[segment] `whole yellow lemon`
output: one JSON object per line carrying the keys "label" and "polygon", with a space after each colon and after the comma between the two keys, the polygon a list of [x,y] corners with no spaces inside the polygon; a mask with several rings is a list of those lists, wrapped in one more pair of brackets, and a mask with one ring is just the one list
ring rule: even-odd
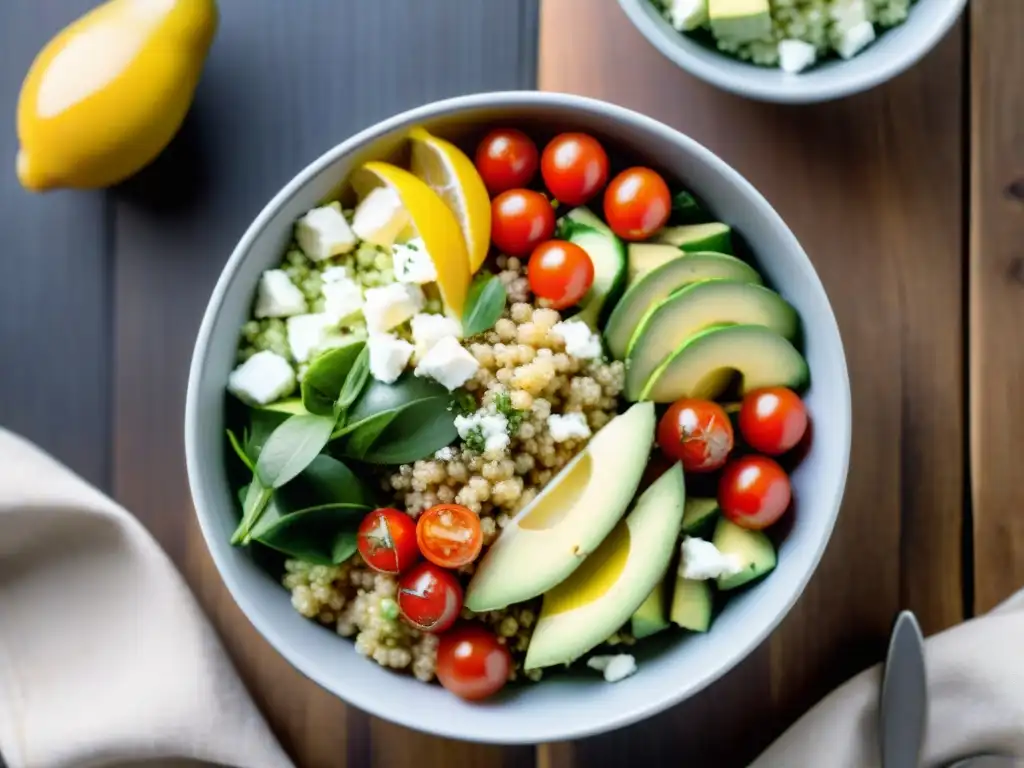
{"label": "whole yellow lemon", "polygon": [[99,188],[120,182],[151,162],[167,145],[179,129],[189,107],[218,24],[216,0],[108,0],[65,28],[37,55],[21,88],[17,112],[17,127],[20,147],[16,163],[18,179],[27,190],[38,191],[59,188]]}

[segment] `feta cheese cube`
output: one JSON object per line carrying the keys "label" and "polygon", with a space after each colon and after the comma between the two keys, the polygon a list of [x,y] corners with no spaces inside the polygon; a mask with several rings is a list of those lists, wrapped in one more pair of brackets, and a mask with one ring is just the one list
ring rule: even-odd
{"label": "feta cheese cube", "polygon": [[589,668],[602,672],[606,681],[612,683],[617,682],[635,673],[637,669],[635,657],[629,654],[620,654],[616,655],[590,657],[586,663]]}
{"label": "feta cheese cube", "polygon": [[308,310],[304,295],[292,282],[285,271],[278,269],[264,271],[259,282],[257,296],[254,313],[257,318],[281,318],[304,313]]}
{"label": "feta cheese cube", "polygon": [[424,242],[421,238],[415,238],[403,244],[395,244],[392,249],[394,271],[398,281],[408,283],[422,284],[434,282],[438,279],[436,268],[430,255],[427,251]]}
{"label": "feta cheese cube", "polygon": [[681,32],[694,30],[708,21],[707,0],[670,0],[666,8],[669,21],[676,30]]}
{"label": "feta cheese cube", "polygon": [[483,452],[487,454],[500,454],[506,451],[510,443],[510,439],[508,435],[508,421],[505,415],[499,413],[492,408],[482,408],[472,414],[456,416],[455,426],[461,438],[465,440],[478,431],[484,443]]}
{"label": "feta cheese cube", "polygon": [[797,73],[802,71],[815,63],[816,59],[816,49],[812,44],[799,40],[781,40],[778,45],[780,68],[784,71],[790,73]]}
{"label": "feta cheese cube", "polygon": [[462,385],[475,375],[480,366],[475,357],[459,344],[458,340],[452,335],[439,340],[420,361],[415,370],[417,376],[433,378],[451,391]]}
{"label": "feta cheese cube", "polygon": [[295,387],[296,381],[294,371],[286,359],[273,352],[266,350],[256,353],[229,374],[228,383],[228,390],[243,401],[253,405],[266,405],[291,393]]}
{"label": "feta cheese cube", "polygon": [[380,186],[371,190],[356,207],[353,215],[352,230],[362,240],[377,245],[392,247],[398,236],[410,222],[410,218],[397,193],[390,186]]}
{"label": "feta cheese cube", "polygon": [[295,229],[296,240],[304,254],[313,261],[321,261],[336,255],[350,252],[356,245],[356,236],[343,215],[340,204],[335,202],[323,207],[313,209],[298,220]]}
{"label": "feta cheese cube", "polygon": [[552,439],[556,442],[562,442],[572,439],[585,439],[590,437],[592,433],[584,415],[578,412],[572,412],[564,415],[552,414],[548,417],[547,422]]}
{"label": "feta cheese cube", "polygon": [[836,50],[843,59],[850,59],[875,40],[875,32],[871,21],[864,21],[845,30],[836,46]]}
{"label": "feta cheese cube", "polygon": [[346,276],[337,280],[323,283],[321,289],[322,294],[325,300],[324,312],[339,322],[347,320],[360,313],[364,304],[362,289],[357,283]]}
{"label": "feta cheese cube", "polygon": [[451,446],[446,446],[435,452],[435,459],[442,461],[450,461],[455,459],[456,455],[456,450]]}
{"label": "feta cheese cube", "polygon": [[371,374],[376,380],[390,384],[397,380],[405,369],[413,352],[413,345],[391,334],[370,334],[367,345],[369,350],[369,366]]}
{"label": "feta cheese cube", "polygon": [[602,356],[602,348],[600,339],[585,322],[578,320],[570,320],[557,323],[553,326],[551,333],[563,339],[568,354],[579,359],[595,359]]}
{"label": "feta cheese cube", "polygon": [[850,28],[869,20],[867,0],[833,0],[829,10],[829,14],[834,23],[835,32],[840,35]]}
{"label": "feta cheese cube", "polygon": [[324,283],[338,282],[349,278],[348,268],[341,266],[332,266],[325,269],[321,274],[321,278]]}
{"label": "feta cheese cube", "polygon": [[462,331],[461,324],[453,318],[439,314],[429,314],[419,313],[412,318],[411,325],[413,340],[416,346],[416,353],[418,358],[424,357],[438,341],[448,336],[461,337]]}
{"label": "feta cheese cube", "polygon": [[421,310],[425,303],[425,297],[419,286],[400,283],[393,283],[382,287],[367,289],[363,310],[368,330],[372,332],[386,332],[408,320]]}
{"label": "feta cheese cube", "polygon": [[288,342],[294,360],[298,363],[305,363],[316,353],[331,343],[331,336],[340,336],[336,320],[326,313],[315,313],[289,317],[286,321],[286,327]]}
{"label": "feta cheese cube", "polygon": [[698,580],[705,580],[717,578],[721,576],[731,576],[740,572],[742,567],[735,557],[721,553],[713,543],[699,538],[686,536],[681,545],[681,560],[678,571],[679,575],[685,579]]}

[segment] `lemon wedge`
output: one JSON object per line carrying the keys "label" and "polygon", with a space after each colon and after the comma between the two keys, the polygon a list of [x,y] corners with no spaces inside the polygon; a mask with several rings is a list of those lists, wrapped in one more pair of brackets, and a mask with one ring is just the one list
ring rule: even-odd
{"label": "lemon wedge", "polygon": [[489,196],[483,181],[470,158],[457,147],[449,142],[431,134],[421,126],[414,126],[409,133],[411,144],[411,170],[441,197],[457,218],[467,247],[470,273],[475,273],[483,263],[489,250],[491,223],[491,205]]}
{"label": "lemon wedge", "polygon": [[438,194],[419,178],[408,171],[389,163],[374,161],[362,165],[362,170],[394,190],[398,195],[434,264],[437,275],[437,283],[447,314],[461,320],[470,281],[469,260],[461,229],[455,216]]}

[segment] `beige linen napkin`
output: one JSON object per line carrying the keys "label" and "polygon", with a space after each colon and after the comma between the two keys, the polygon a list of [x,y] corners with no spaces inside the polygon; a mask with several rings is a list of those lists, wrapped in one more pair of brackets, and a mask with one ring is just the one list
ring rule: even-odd
{"label": "beige linen napkin", "polygon": [[197,761],[241,768],[285,768],[291,765],[238,679],[214,632],[173,565],[143,527],[130,514],[24,439],[0,428],[0,752],[11,768],[52,768],[123,765],[159,761]]}

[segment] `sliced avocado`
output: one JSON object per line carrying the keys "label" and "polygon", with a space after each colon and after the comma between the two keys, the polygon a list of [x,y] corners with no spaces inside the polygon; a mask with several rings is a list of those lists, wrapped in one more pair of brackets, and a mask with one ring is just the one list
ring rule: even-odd
{"label": "sliced avocado", "polygon": [[776,567],[777,557],[775,549],[769,538],[762,532],[743,528],[724,518],[720,518],[711,541],[723,554],[730,555],[737,559],[744,569],[733,576],[720,576],[717,581],[719,590],[730,590],[741,586],[772,571]]}
{"label": "sliced avocado", "polygon": [[682,526],[682,532],[686,535],[699,537],[701,533],[708,531],[718,516],[720,510],[717,500],[712,498],[687,497]]}
{"label": "sliced avocado", "polygon": [[[586,447],[509,523],[483,557],[467,587],[464,605],[475,612],[498,609],[541,595],[570,576],[603,541],[625,512],[639,485],[653,443],[655,416],[653,403],[630,409],[613,419],[593,437]],[[620,624],[630,616],[631,608]]]}
{"label": "sliced avocado", "polygon": [[711,251],[733,255],[731,229],[728,225],[721,222],[711,223],[665,227],[655,234],[651,242],[672,245],[687,252]]}
{"label": "sliced avocado", "polygon": [[795,338],[800,325],[796,310],[775,292],[763,286],[727,280],[711,280],[686,286],[649,310],[637,327],[627,348],[625,394],[628,399],[636,399],[653,372],[686,341],[702,330],[717,325],[754,325],[768,327],[789,341]]}
{"label": "sliced avocado", "polygon": [[741,378],[740,394],[744,395],[755,389],[772,386],[785,386],[798,391],[806,387],[809,380],[809,369],[803,357],[791,343],[774,331],[763,326],[735,325],[709,328],[691,337],[653,372],[640,395],[640,399],[663,403],[673,402],[683,397],[715,398],[723,392],[732,380],[732,372],[738,372]]}
{"label": "sliced avocado", "polygon": [[658,633],[669,627],[670,623],[667,616],[665,600],[665,581],[661,579],[647,598],[634,613],[631,619],[631,633],[638,640]]}
{"label": "sliced avocado", "polygon": [[[635,330],[649,310],[677,290],[693,283],[713,279],[725,279],[760,285],[763,281],[757,271],[741,260],[731,256],[709,252],[681,255],[676,248],[669,246],[648,246],[658,249],[668,248],[671,254],[670,259],[640,276],[626,291],[612,312],[605,327],[605,339],[610,352],[615,359],[623,360]],[[635,250],[644,245],[631,244],[630,249],[631,264]]]}
{"label": "sliced avocado", "polygon": [[602,220],[585,207],[579,207],[570,211],[562,221],[560,231],[561,236],[581,247],[589,255],[594,267],[594,281],[589,291],[580,302],[580,311],[576,316],[595,329],[601,326],[618,300],[625,286],[627,270],[627,256],[624,244]]}
{"label": "sliced avocado", "polygon": [[708,14],[712,33],[716,39],[739,43],[743,43],[771,39],[772,25],[769,0],[708,0]]}
{"label": "sliced avocado", "polygon": [[713,609],[713,598],[712,591],[707,581],[686,579],[680,576],[676,576],[673,592],[670,613],[671,622],[682,628],[697,632],[706,632],[710,627]]}
{"label": "sliced avocado", "polygon": [[632,512],[620,522],[595,551],[565,580],[545,594],[536,626],[528,647],[524,666],[527,670],[571,662],[602,642],[621,627],[645,600],[664,575],[675,550],[684,507],[685,491],[682,467],[677,463],[662,475],[639,497]]}

